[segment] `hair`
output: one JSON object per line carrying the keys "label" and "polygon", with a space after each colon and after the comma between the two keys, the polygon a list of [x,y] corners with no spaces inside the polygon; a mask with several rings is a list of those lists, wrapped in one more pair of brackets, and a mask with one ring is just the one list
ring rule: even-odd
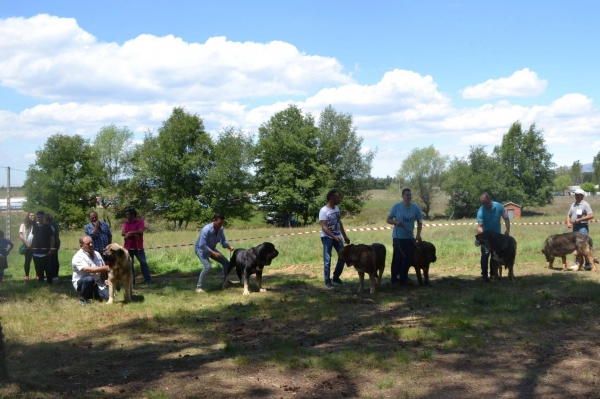
{"label": "hair", "polygon": [[339,191],[337,189],[333,189],[329,191],[326,196],[327,201],[329,201],[335,194],[339,194]]}
{"label": "hair", "polygon": [[87,235],[82,235],[79,239],[79,244],[82,245],[83,245],[83,242],[84,238],[88,237],[88,239],[89,237],[91,241],[92,240],[91,236]]}
{"label": "hair", "polygon": [[88,217],[91,217],[91,214],[96,214],[97,217],[98,215],[99,214],[95,211],[91,211],[88,213]]}
{"label": "hair", "polygon": [[224,220],[225,218],[225,216],[224,215],[219,213],[215,213],[212,219],[214,221],[218,220],[219,219]]}
{"label": "hair", "polygon": [[23,224],[25,225],[27,229],[28,229],[34,225],[35,221],[34,219],[33,221],[29,219],[29,215],[33,214],[34,216],[36,215],[32,212],[28,212],[26,216]]}
{"label": "hair", "polygon": [[128,209],[127,209],[125,213],[127,214],[128,213],[134,216],[135,217],[137,217],[138,214],[136,209],[134,208],[130,208]]}
{"label": "hair", "polygon": [[38,215],[44,215],[44,217],[46,213],[42,210],[40,210],[35,214]]}
{"label": "hair", "polygon": [[487,199],[485,200],[491,199],[491,196],[486,192],[485,192],[481,194],[480,199]]}
{"label": "hair", "polygon": [[54,221],[54,218],[52,214],[50,213],[46,213],[45,216],[45,221],[49,223]]}
{"label": "hair", "polygon": [[411,189],[409,188],[404,188],[402,191],[402,196],[404,196],[406,192],[411,192]]}

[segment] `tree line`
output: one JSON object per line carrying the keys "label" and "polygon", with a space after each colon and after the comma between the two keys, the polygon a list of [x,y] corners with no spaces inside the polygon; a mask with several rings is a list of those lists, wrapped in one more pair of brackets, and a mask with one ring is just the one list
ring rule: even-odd
{"label": "tree line", "polygon": [[370,174],[374,151],[361,152],[362,138],[358,136],[351,114],[339,112],[329,106],[321,112],[318,124],[310,113],[305,113],[294,104],[275,114],[259,127],[257,139],[232,127],[223,128],[214,139],[206,130],[202,118],[177,106],[155,133],[147,132],[141,143],[133,143],[133,132],[128,128],[111,125],[101,128],[92,141],[77,135],[70,136],[58,133],[48,138],[44,146],[36,152],[36,161],[29,167],[24,184],[28,210],[43,209],[52,212],[65,227],[77,227],[87,222],[87,213],[98,205],[121,216],[128,207],[136,207],[143,215],[156,215],[166,218],[179,228],[186,227],[191,222],[206,222],[215,212],[247,221],[255,211],[257,201],[265,205],[270,211],[298,217],[304,224],[314,222],[325,201],[325,193],[332,188],[338,188],[344,197],[344,210],[350,214],[359,212],[368,197],[367,191],[372,183]]}

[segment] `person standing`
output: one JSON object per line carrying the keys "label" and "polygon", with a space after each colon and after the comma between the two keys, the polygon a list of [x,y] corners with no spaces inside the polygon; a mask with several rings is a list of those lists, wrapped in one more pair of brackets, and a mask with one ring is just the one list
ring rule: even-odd
{"label": "person standing", "polygon": [[112,243],[112,234],[110,228],[106,222],[98,220],[98,216],[97,212],[93,211],[88,214],[89,220],[90,221],[84,228],[84,232],[92,238],[95,250],[102,254],[107,246]]}
{"label": "person standing", "polygon": [[25,275],[24,279],[29,280],[30,269],[31,265],[32,257],[32,251],[31,249],[33,237],[32,232],[32,228],[35,223],[36,216],[33,212],[29,212],[26,217],[24,221],[20,226],[19,231],[19,237],[26,249],[24,254],[25,258],[24,269]]}
{"label": "person standing", "polygon": [[80,293],[80,305],[89,305],[88,301],[93,298],[104,299],[109,299],[109,291],[106,282],[102,280],[100,273],[105,272],[106,273],[110,272],[109,266],[105,265],[101,255],[95,250],[91,236],[85,235],[79,238],[80,250],[72,257],[72,268],[73,272],[72,279],[72,284],[76,291]]}
{"label": "person standing", "polygon": [[[411,202],[412,200],[412,193],[410,188],[404,188],[402,191],[402,199],[404,200],[393,205],[386,220],[388,224],[394,225],[392,236],[393,240],[392,272],[391,281],[394,286],[398,285],[403,286],[409,284],[408,273],[414,252],[418,243],[422,242],[421,235],[423,217],[419,206]],[[414,228],[415,220],[417,223],[417,233],[415,238],[414,234]]]}
{"label": "person standing", "polygon": [[122,227],[122,235],[124,238],[124,248],[127,249],[132,260],[133,284],[135,284],[135,279],[134,256],[138,259],[141,268],[145,283],[150,284],[152,281],[148,265],[146,260],[143,242],[143,237],[145,226],[143,219],[137,217],[137,211],[132,208],[127,210],[125,214],[126,220]]}
{"label": "person standing", "polygon": [[204,279],[206,275],[211,268],[210,258],[220,263],[222,268],[223,281],[224,283],[229,266],[229,260],[216,249],[217,244],[221,243],[222,247],[231,251],[235,250],[226,240],[223,226],[225,217],[221,214],[216,213],[213,217],[212,222],[203,227],[195,244],[195,252],[203,266],[203,268],[200,274],[195,292],[198,293],[204,293],[203,286]]}
{"label": "person standing", "polygon": [[32,228],[33,240],[32,245],[34,266],[35,266],[37,278],[42,283],[45,274],[48,284],[52,284],[52,273],[50,269],[50,258],[54,252],[54,232],[51,226],[45,223],[45,212],[40,210],[36,213],[37,224],[34,224]]}
{"label": "person standing", "polygon": [[[497,202],[493,201],[488,193],[483,193],[480,197],[481,206],[478,211],[477,216],[478,227],[477,228],[477,235],[485,231],[491,231],[501,234],[501,225],[500,218],[504,219],[505,225],[505,235],[510,235],[510,219],[503,205]],[[480,262],[481,266],[481,279],[484,281],[489,281],[488,270],[490,256],[490,252],[485,245],[481,245],[481,258]]]}
{"label": "person standing", "polygon": [[[344,242],[349,245],[350,240],[347,236],[340,216],[340,210],[338,206],[340,200],[340,196],[338,191],[334,189],[329,191],[326,196],[327,204],[320,209],[319,218],[321,229],[321,239],[323,247],[324,275],[325,284],[328,289],[334,288],[332,283],[342,286],[345,285],[340,278],[344,268],[345,262],[339,256],[340,252],[344,246]],[[333,273],[333,279],[330,278],[330,268],[331,264],[332,248],[335,248],[338,255],[338,260]]]}
{"label": "person standing", "polygon": [[[572,228],[574,232],[578,232],[589,236],[589,220],[593,219],[594,215],[591,206],[584,200],[585,192],[581,189],[577,189],[575,192],[575,202],[571,205],[566,218],[568,228]],[[592,266],[586,258],[585,261],[585,270],[591,270]],[[580,269],[576,259],[576,264],[570,267],[571,270]]]}
{"label": "person standing", "polygon": [[46,213],[45,218],[45,222],[52,227],[54,235],[54,251],[49,260],[50,264],[50,268],[52,276],[54,282],[58,281],[59,269],[59,265],[58,252],[60,248],[60,228],[58,224],[51,213]]}
{"label": "person standing", "polygon": [[0,231],[0,283],[3,282],[4,276],[4,270],[8,268],[8,263],[7,258],[10,253],[14,247],[14,245],[9,239],[5,238],[5,235],[3,231]]}

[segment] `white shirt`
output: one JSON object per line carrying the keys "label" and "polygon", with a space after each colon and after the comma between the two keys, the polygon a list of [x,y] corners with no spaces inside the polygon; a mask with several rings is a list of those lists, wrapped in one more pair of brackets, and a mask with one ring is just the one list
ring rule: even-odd
{"label": "white shirt", "polygon": [[103,266],[104,262],[100,254],[96,251],[94,251],[94,259],[91,258],[88,253],[81,249],[73,256],[72,262],[72,266],[73,272],[72,283],[75,289],[77,289],[77,283],[79,279],[83,277],[88,275],[92,275],[95,279],[96,283],[100,289],[105,289],[105,284],[102,280],[99,273],[91,274],[82,270],[85,267],[96,267]]}

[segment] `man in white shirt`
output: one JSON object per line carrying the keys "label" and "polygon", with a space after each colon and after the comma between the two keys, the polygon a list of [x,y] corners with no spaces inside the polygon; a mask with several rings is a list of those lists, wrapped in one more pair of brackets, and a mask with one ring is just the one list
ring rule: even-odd
{"label": "man in white shirt", "polygon": [[[324,272],[324,278],[326,286],[329,290],[333,288],[332,282],[341,286],[345,285],[340,278],[345,264],[343,260],[339,258],[339,254],[345,243],[349,245],[350,241],[346,234],[343,224],[340,218],[340,210],[338,205],[341,199],[337,190],[332,190],[327,193],[327,204],[319,211],[319,218],[321,229],[321,239],[323,246]],[[332,249],[335,249],[338,254],[338,260],[333,275],[333,280],[330,279],[330,270]]]}
{"label": "man in white shirt", "polygon": [[73,273],[72,282],[74,287],[80,294],[80,305],[89,305],[88,300],[94,298],[105,299],[109,298],[108,288],[106,282],[102,280],[100,273],[104,272],[108,273],[110,271],[109,266],[105,265],[101,256],[94,248],[92,238],[88,235],[83,235],[79,240],[81,249],[75,254],[72,260],[72,265]]}

